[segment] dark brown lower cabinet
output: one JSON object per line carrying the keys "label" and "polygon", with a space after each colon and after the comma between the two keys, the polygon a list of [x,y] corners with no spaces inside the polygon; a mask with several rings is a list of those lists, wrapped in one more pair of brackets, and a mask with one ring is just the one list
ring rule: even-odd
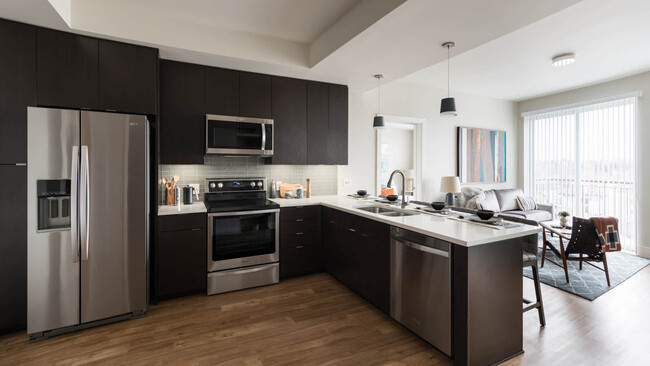
{"label": "dark brown lower cabinet", "polygon": [[374,305],[386,313],[390,313],[390,237],[388,225],[333,209],[325,208],[323,214],[323,238],[324,266],[327,272]]}
{"label": "dark brown lower cabinet", "polygon": [[7,165],[0,165],[0,203],[0,295],[0,334],[15,331],[26,328],[27,318],[26,310],[27,306],[27,206],[24,201],[27,194],[27,168],[23,166]]}
{"label": "dark brown lower cabinet", "polygon": [[280,214],[280,274],[281,278],[286,278],[318,272],[322,270],[321,231],[320,206],[302,206],[298,207],[282,208]]}
{"label": "dark brown lower cabinet", "polygon": [[158,229],[158,237],[156,248],[155,274],[156,278],[156,299],[162,300],[206,291],[207,267],[207,242],[206,229],[207,219],[206,214],[186,214],[159,217]]}

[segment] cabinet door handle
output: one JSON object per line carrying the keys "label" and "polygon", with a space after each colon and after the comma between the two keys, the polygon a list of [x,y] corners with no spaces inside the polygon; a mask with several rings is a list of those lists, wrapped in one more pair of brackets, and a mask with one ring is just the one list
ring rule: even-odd
{"label": "cabinet door handle", "polygon": [[348,228],[348,230],[352,232],[356,232],[356,230],[351,228]]}
{"label": "cabinet door handle", "polygon": [[193,228],[195,229],[191,229],[191,231],[199,231],[202,229],[198,228]]}
{"label": "cabinet door handle", "polygon": [[305,233],[301,232],[297,232],[299,233],[296,233],[296,235],[302,235]]}
{"label": "cabinet door handle", "polygon": [[305,247],[301,245],[299,246],[294,247],[297,249],[301,249]]}
{"label": "cabinet door handle", "polygon": [[304,220],[302,219],[296,219],[296,222],[301,222]]}
{"label": "cabinet door handle", "polygon": [[366,234],[361,233],[362,236],[367,237],[369,236]]}

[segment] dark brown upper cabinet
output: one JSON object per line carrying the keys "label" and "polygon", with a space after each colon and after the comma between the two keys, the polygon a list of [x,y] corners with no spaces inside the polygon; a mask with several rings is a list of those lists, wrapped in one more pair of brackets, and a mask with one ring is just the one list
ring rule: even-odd
{"label": "dark brown upper cabinet", "polygon": [[104,40],[99,40],[99,109],[142,114],[156,114],[156,94],[158,51],[157,49]]}
{"label": "dark brown upper cabinet", "polygon": [[3,20],[0,20],[0,48],[2,52],[0,59],[0,164],[6,164],[27,163],[27,106],[35,106],[36,32],[35,27]]}
{"label": "dark brown upper cabinet", "polygon": [[38,105],[43,106],[94,109],[98,109],[99,105],[98,92],[98,69],[99,43],[98,39],[46,29],[38,28],[37,33],[36,76],[37,80],[36,91],[36,101]]}
{"label": "dark brown upper cabinet", "polygon": [[245,117],[264,118],[272,118],[273,114],[272,105],[272,76],[246,72],[240,72],[239,79],[239,116]]}
{"label": "dark brown upper cabinet", "polygon": [[307,163],[311,165],[322,164],[328,164],[328,136],[329,92],[328,84],[319,82],[309,81],[307,84],[307,144],[308,148],[307,159]]}
{"label": "dark brown upper cabinet", "polygon": [[205,97],[206,101],[206,113],[210,114],[232,116],[239,116],[239,91],[240,83],[238,71],[211,67],[206,67],[206,83],[205,87],[206,93]]}
{"label": "dark brown upper cabinet", "polygon": [[162,164],[203,164],[205,151],[205,70],[203,66],[172,61],[161,60],[160,87],[160,159]]}
{"label": "dark brown upper cabinet", "polygon": [[302,165],[307,164],[307,150],[308,146],[307,139],[307,82],[304,80],[280,77],[273,77],[272,84],[272,96],[273,104],[272,104],[274,124],[274,154],[272,158],[272,164],[293,164]]}
{"label": "dark brown upper cabinet", "polygon": [[327,142],[328,146],[328,164],[337,165],[348,165],[348,87],[344,85],[329,84],[329,106],[328,121],[329,121]]}

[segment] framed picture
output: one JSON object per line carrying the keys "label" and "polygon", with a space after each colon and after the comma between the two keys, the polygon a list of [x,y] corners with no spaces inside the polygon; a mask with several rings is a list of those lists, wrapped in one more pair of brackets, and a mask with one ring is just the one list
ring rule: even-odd
{"label": "framed picture", "polygon": [[506,132],[504,131],[482,129],[478,128],[458,127],[458,152],[457,156],[458,166],[458,173],[461,183],[485,183],[506,182]]}

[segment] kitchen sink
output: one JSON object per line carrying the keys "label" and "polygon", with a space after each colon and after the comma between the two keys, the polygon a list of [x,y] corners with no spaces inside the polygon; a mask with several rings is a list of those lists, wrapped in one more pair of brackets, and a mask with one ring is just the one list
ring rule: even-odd
{"label": "kitchen sink", "polygon": [[411,216],[419,214],[417,213],[408,212],[396,211],[392,211],[390,212],[380,213],[381,215],[394,217]]}
{"label": "kitchen sink", "polygon": [[365,211],[386,216],[398,217],[403,216],[409,216],[416,215],[419,213],[405,211],[381,206],[366,206],[362,207],[357,207],[357,209]]}

